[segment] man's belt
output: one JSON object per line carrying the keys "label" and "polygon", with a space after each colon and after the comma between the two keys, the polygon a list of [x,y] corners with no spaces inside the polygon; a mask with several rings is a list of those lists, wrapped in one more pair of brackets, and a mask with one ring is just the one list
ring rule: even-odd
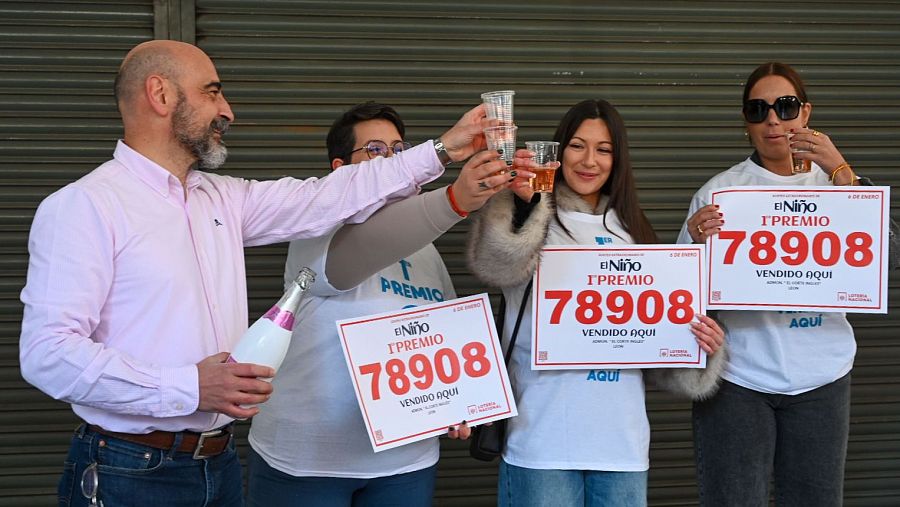
{"label": "man's belt", "polygon": [[[177,452],[188,452],[193,454],[194,459],[202,459],[219,455],[226,450],[233,436],[233,423],[221,428],[200,433],[187,431],[181,432],[182,437]],[[171,449],[175,442],[177,432],[155,431],[145,434],[120,433],[107,430],[95,425],[88,425],[89,429],[99,434],[158,449]]]}

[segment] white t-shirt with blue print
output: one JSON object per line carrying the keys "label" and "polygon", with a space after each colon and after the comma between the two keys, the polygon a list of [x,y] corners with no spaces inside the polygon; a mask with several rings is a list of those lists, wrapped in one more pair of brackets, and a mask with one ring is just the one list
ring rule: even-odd
{"label": "white t-shirt with blue print", "polygon": [[273,382],[274,394],[253,420],[249,440],[252,447],[273,468],[293,476],[360,478],[380,477],[420,470],[435,465],[439,456],[438,439],[434,438],[375,453],[370,444],[341,348],[335,324],[338,320],[438,302],[456,297],[448,272],[437,250],[430,245],[382,270],[352,290],[340,291],[330,285],[324,270],[327,249],[333,235],[321,238],[291,242],[284,278],[293,279],[301,267],[308,266],[317,273],[316,281],[298,312],[293,338],[285,360]]}
{"label": "white t-shirt with blue print", "polygon": [[[517,417],[510,419],[507,442],[503,458],[510,465],[536,469],[565,469],[636,472],[648,470],[650,430],[646,413],[643,377],[640,369],[573,370],[535,371],[530,368],[531,346],[531,299],[528,300],[509,367],[519,413]],[[590,245],[625,244],[633,242],[612,210],[606,216],[606,228],[603,224],[603,216],[558,210],[559,218],[575,238],[568,236],[552,219],[545,244],[577,244]],[[525,286],[503,290],[507,301],[503,345],[508,344],[517,317]]]}
{"label": "white t-shirt with blue print", "polygon": [[[715,316],[726,327],[726,339],[729,349],[729,358],[723,379],[746,388],[765,393],[795,395],[826,385],[844,376],[852,367],[856,350],[856,344],[853,331],[844,313],[756,311],[718,311]],[[830,184],[828,175],[814,164],[811,172],[787,176],[776,175],[748,159],[711,178],[693,197],[687,217],[691,216],[700,208],[710,203],[710,191],[729,186],[770,185],[813,186]],[[692,243],[685,221],[678,239],[679,243]],[[729,210],[722,209],[726,219]]]}

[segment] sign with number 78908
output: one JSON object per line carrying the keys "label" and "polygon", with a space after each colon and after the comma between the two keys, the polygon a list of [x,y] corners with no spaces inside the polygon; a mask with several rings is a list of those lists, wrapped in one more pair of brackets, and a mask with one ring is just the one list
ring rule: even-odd
{"label": "sign with number 78908", "polygon": [[595,247],[563,245],[548,245],[543,248],[533,285],[532,340],[531,368],[536,370],[565,369],[674,367],[689,368],[704,368],[706,358],[690,330],[690,322],[705,311],[702,299],[705,278],[704,245],[624,245]]}
{"label": "sign with number 78908", "polygon": [[708,301],[710,309],[726,309],[882,313],[887,313],[887,260],[890,187],[827,187],[728,187],[711,192],[711,204],[717,204],[726,221],[722,230],[708,238]]}

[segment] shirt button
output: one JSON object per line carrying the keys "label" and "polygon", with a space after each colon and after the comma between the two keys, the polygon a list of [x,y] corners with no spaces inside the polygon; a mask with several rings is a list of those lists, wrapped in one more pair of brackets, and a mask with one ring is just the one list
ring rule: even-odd
{"label": "shirt button", "polygon": [[176,403],[175,405],[175,409],[178,410],[182,410],[183,408],[183,404],[181,403]]}

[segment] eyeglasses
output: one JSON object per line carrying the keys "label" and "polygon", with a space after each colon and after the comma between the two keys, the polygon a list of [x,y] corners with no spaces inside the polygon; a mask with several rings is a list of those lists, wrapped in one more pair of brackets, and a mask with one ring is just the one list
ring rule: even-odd
{"label": "eyeglasses", "polygon": [[389,147],[385,142],[378,140],[370,140],[363,146],[351,151],[351,154],[365,149],[370,159],[381,156],[383,157],[387,157],[389,151],[394,154],[398,154],[412,147],[411,143],[404,141],[398,141]]}
{"label": "eyeglasses", "polygon": [[747,122],[752,123],[760,123],[766,120],[770,109],[774,109],[778,118],[784,121],[788,120],[792,120],[798,117],[803,104],[797,96],[783,96],[776,99],[773,104],[768,104],[764,99],[757,99],[747,100],[743,106],[743,114]]}

